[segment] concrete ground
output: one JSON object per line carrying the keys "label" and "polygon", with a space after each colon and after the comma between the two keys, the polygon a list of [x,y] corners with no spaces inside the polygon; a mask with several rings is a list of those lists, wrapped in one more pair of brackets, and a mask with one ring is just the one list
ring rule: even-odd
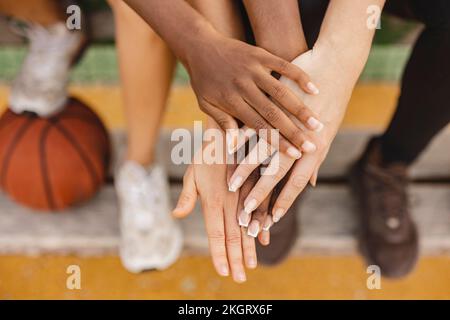
{"label": "concrete ground", "polygon": [[[101,251],[89,252],[89,246],[93,246],[93,241],[86,241],[87,246],[68,250],[54,250],[45,246],[48,233],[36,233],[39,237],[24,239],[28,221],[39,220],[45,226],[54,226],[58,219],[79,221],[78,227],[82,227],[82,214],[70,213],[64,218],[53,216],[38,216],[0,198],[0,217],[24,226],[17,231],[9,229],[10,234],[3,232],[0,241],[0,299],[15,298],[84,298],[164,299],[168,298],[205,299],[221,298],[228,299],[396,299],[450,299],[450,233],[447,228],[450,224],[450,188],[447,161],[448,140],[444,137],[429,153],[415,171],[417,179],[428,180],[426,187],[420,183],[412,185],[419,199],[414,205],[423,222],[423,256],[414,272],[407,278],[396,281],[382,280],[381,289],[369,290],[366,285],[369,275],[362,260],[358,256],[354,248],[352,228],[342,229],[344,238],[341,249],[332,246],[340,242],[327,237],[329,230],[318,232],[316,237],[307,234],[308,227],[315,222],[305,210],[305,238],[295,250],[292,257],[276,268],[259,268],[249,273],[249,280],[246,284],[238,285],[215,274],[204,246],[204,237],[197,243],[194,237],[186,237],[191,245],[180,260],[168,270],[163,272],[150,272],[138,275],[129,274],[121,266],[115,250],[117,236],[115,226],[111,227],[111,237],[99,245]],[[398,93],[396,84],[359,84],[355,91],[343,126],[344,130],[354,130],[362,134],[382,130],[391,116]],[[72,92],[86,101],[100,114],[110,129],[116,130],[125,128],[118,86],[76,86],[71,88]],[[205,118],[197,109],[194,94],[185,87],[174,87],[164,122],[165,129],[191,126],[193,121]],[[81,290],[66,289],[67,269],[71,265],[79,265],[81,273]],[[186,221],[188,231],[202,228],[201,219]],[[0,86],[0,107],[5,105],[8,90],[6,86]],[[20,241],[28,245],[34,241],[37,247],[32,251],[27,251]],[[325,192],[330,186],[325,182],[320,182],[318,192]],[[346,204],[335,208],[345,212]],[[89,206],[78,210],[90,211]],[[435,184],[436,174],[441,182]],[[312,239],[319,242],[311,246]],[[344,188],[339,182],[336,188]],[[343,157],[337,153],[336,160]],[[433,177],[426,179],[431,171]]]}

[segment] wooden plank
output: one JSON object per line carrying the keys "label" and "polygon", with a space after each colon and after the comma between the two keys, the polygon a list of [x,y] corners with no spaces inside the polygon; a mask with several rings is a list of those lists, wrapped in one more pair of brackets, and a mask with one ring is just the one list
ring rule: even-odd
{"label": "wooden plank", "polygon": [[[352,130],[346,129],[340,131],[335,140],[326,159],[321,168],[319,177],[323,179],[339,179],[344,178],[349,167],[359,156],[364,149],[367,141],[371,136],[377,133],[376,131],[362,130]],[[425,179],[429,180],[438,179],[450,179],[450,131],[446,130],[433,140],[431,144],[425,151],[415,164],[411,167],[411,177],[414,179]],[[170,153],[175,143],[170,140],[171,130],[165,129],[161,135],[158,147],[159,151],[160,162],[166,165],[169,175],[173,178],[181,179],[186,169],[186,165],[175,165],[171,160]],[[113,134],[116,153],[116,160],[120,161],[126,147],[126,136],[118,130]]]}
{"label": "wooden plank", "polygon": [[[118,213],[116,197],[112,186],[107,186],[88,204],[64,213],[54,214],[37,213],[14,204],[3,195],[0,196],[0,254],[40,254],[44,253],[90,255],[116,253],[119,240]],[[335,255],[355,253],[356,244],[355,235],[357,228],[355,221],[355,204],[348,188],[344,185],[323,184],[301,196],[299,210],[300,236],[294,249],[293,255],[312,254]],[[450,184],[414,184],[411,189],[413,213],[420,230],[422,252],[429,255],[440,254],[450,254]],[[199,207],[197,206],[194,214],[181,222],[185,236],[185,254],[208,254],[207,240]],[[171,189],[174,204],[181,185],[173,185]]]}

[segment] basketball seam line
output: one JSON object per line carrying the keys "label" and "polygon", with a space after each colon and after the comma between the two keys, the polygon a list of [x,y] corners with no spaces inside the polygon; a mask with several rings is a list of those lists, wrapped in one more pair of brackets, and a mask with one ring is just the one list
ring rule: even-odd
{"label": "basketball seam line", "polygon": [[50,179],[48,173],[48,168],[47,157],[45,151],[45,147],[46,139],[52,127],[52,123],[48,123],[42,130],[40,142],[39,147],[39,152],[41,169],[44,188],[49,208],[52,210],[54,210],[56,206],[53,196],[51,184],[50,183]]}
{"label": "basketball seam line", "polygon": [[14,137],[5,154],[5,158],[4,158],[2,166],[1,181],[1,185],[5,190],[6,188],[6,177],[10,162],[11,159],[14,154],[16,148],[22,138],[25,134],[28,129],[31,125],[33,123],[32,118],[28,118],[26,122],[22,125]]}
{"label": "basketball seam line", "polygon": [[63,120],[78,120],[85,124],[92,126],[99,129],[105,140],[107,145],[105,149],[106,154],[103,160],[105,167],[107,167],[109,162],[110,156],[110,151],[111,147],[109,141],[109,134],[107,130],[101,121],[97,119],[91,119],[83,117],[79,115],[73,114],[68,114],[70,115],[65,115],[57,119],[60,124],[62,119]]}
{"label": "basketball seam line", "polygon": [[66,139],[75,149],[76,150],[89,173],[94,190],[96,186],[96,185],[101,183],[100,179],[97,175],[95,171],[95,169],[90,159],[85,154],[83,150],[79,145],[77,142],[64,126],[63,124],[59,123],[54,123],[54,127],[62,133],[62,134]]}

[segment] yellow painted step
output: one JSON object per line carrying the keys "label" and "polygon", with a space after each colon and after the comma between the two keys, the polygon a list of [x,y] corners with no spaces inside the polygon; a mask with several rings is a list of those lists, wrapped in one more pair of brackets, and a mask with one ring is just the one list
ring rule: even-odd
{"label": "yellow painted step", "polygon": [[[259,268],[248,273],[248,282],[242,285],[235,284],[230,279],[217,276],[208,257],[184,257],[168,270],[163,272],[149,272],[137,275],[130,274],[123,269],[117,257],[82,258],[78,257],[54,257],[48,256],[33,258],[18,256],[2,256],[0,260],[0,299],[30,299],[34,298],[51,299],[67,299],[71,298],[90,299],[96,298],[103,299],[450,299],[450,257],[426,257],[421,260],[416,271],[408,279],[393,281],[382,278],[380,290],[369,290],[366,285],[368,275],[361,260],[355,256],[341,257],[318,257],[290,258],[286,263],[274,268]],[[76,264],[81,268],[81,290],[70,290],[66,288],[67,266]]]}
{"label": "yellow painted step", "polygon": [[[343,126],[352,128],[363,127],[377,128],[384,127],[388,122],[391,116],[395,106],[398,94],[398,86],[393,84],[373,83],[369,84],[359,84],[354,91],[347,114],[344,120]],[[117,86],[107,86],[100,85],[96,86],[72,86],[70,89],[71,93],[83,99],[98,112],[110,128],[125,128],[125,123],[120,88]],[[204,120],[205,116],[198,108],[195,96],[190,87],[185,87],[175,86],[172,91],[170,97],[167,111],[165,115],[163,125],[168,128],[179,127],[191,127],[195,120]],[[0,110],[5,107],[8,94],[8,86],[0,86]]]}

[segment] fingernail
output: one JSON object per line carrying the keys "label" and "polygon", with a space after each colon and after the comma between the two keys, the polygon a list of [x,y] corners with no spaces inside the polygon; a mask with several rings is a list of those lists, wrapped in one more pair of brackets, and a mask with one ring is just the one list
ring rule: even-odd
{"label": "fingernail", "polygon": [[257,237],[259,232],[260,226],[258,221],[257,220],[253,220],[250,224],[247,234],[255,238]]}
{"label": "fingernail", "polygon": [[233,178],[230,184],[229,189],[230,192],[236,192],[241,185],[243,180],[243,177],[239,176],[237,176]]}
{"label": "fingernail", "polygon": [[302,145],[302,149],[306,152],[314,152],[316,150],[316,146],[312,143],[308,141],[305,141]]}
{"label": "fingernail", "polygon": [[227,265],[223,265],[219,267],[219,272],[221,276],[228,276],[229,274],[229,270]]}
{"label": "fingernail", "polygon": [[264,231],[269,231],[273,223],[272,219],[270,215],[268,215],[265,221],[263,228]]}
{"label": "fingernail", "polygon": [[247,265],[250,268],[256,268],[257,264],[257,261],[252,257],[250,258],[248,258]]}
{"label": "fingernail", "polygon": [[278,209],[277,209],[273,215],[273,220],[275,223],[279,222],[279,221],[283,215],[284,214],[284,210],[280,208]]}
{"label": "fingernail", "polygon": [[310,184],[314,187],[316,187],[317,180],[317,176],[315,176],[311,179]]}
{"label": "fingernail", "polygon": [[178,205],[173,209],[172,214],[175,216],[177,216],[181,214],[180,210],[181,211],[183,207],[184,206]]}
{"label": "fingernail", "polygon": [[247,280],[246,277],[245,273],[243,272],[238,272],[238,273],[235,277],[235,281],[239,283],[245,282]]}
{"label": "fingernail", "polygon": [[324,127],[324,125],[319,121],[315,118],[314,117],[310,117],[307,122],[310,127],[316,132],[320,132]]}
{"label": "fingernail", "polygon": [[230,155],[234,153],[235,152],[236,144],[236,136],[231,134],[228,131],[226,134],[227,150]]}
{"label": "fingernail", "polygon": [[251,215],[247,213],[246,213],[243,209],[239,215],[239,225],[243,227],[248,227],[249,224],[251,219]]}
{"label": "fingernail", "polygon": [[257,203],[256,199],[252,199],[246,204],[244,209],[247,214],[249,214],[253,212],[256,208],[257,207]]}
{"label": "fingernail", "polygon": [[287,150],[287,154],[291,157],[296,159],[300,159],[302,157],[302,153],[297,149],[293,147],[289,147]]}
{"label": "fingernail", "polygon": [[264,232],[261,238],[261,244],[265,246],[266,246],[270,244],[270,233],[266,232],[265,234]]}
{"label": "fingernail", "polygon": [[307,84],[307,88],[314,94],[316,95],[319,94],[319,90],[312,82],[308,82]]}

